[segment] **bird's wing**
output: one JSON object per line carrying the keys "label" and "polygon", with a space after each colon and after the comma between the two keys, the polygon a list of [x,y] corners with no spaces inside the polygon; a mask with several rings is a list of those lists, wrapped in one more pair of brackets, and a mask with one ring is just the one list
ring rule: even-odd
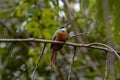
{"label": "bird's wing", "polygon": [[[56,38],[56,35],[62,30],[57,30],[54,34],[52,38],[53,42]],[[50,49],[52,49],[53,43],[51,43]]]}
{"label": "bird's wing", "polygon": [[[54,41],[56,37],[57,36],[53,36],[52,40]],[[51,43],[50,49],[52,49],[53,43]]]}

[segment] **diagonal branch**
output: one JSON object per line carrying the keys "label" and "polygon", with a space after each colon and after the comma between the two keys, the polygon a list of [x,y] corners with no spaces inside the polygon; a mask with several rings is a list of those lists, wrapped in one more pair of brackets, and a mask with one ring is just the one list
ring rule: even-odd
{"label": "diagonal branch", "polygon": [[69,39],[74,38],[74,37],[86,34],[90,33],[88,32],[82,32],[84,33],[80,33],[70,37]]}
{"label": "diagonal branch", "polygon": [[97,45],[104,46],[111,50],[111,51],[115,53],[115,54],[120,60],[120,57],[117,52],[117,51],[114,50],[114,49],[107,45],[102,43],[90,43],[90,45]]}
{"label": "diagonal branch", "polygon": [[[105,69],[105,74],[103,80],[106,80],[108,75],[108,60],[106,56],[106,58]],[[105,53],[107,54],[106,50]]]}
{"label": "diagonal branch", "polygon": [[76,52],[76,47],[74,47],[74,52],[71,63],[68,76],[67,80],[70,80],[71,76],[72,67],[75,56]]}
{"label": "diagonal branch", "polygon": [[32,78],[32,80],[34,80],[35,74],[35,73],[40,62],[45,49],[46,45],[46,43],[44,43],[44,46],[42,51],[39,57],[39,59],[33,71]]}

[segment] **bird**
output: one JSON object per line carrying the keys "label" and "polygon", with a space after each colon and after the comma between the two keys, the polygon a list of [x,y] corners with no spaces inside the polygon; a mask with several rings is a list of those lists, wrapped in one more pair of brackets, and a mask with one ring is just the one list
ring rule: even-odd
{"label": "bird", "polygon": [[[67,31],[68,26],[71,24],[71,21],[66,24],[58,28],[55,32],[52,38],[53,41],[57,41],[66,42],[66,39],[67,41],[69,37]],[[57,56],[57,52],[63,47],[63,44],[59,43],[51,43],[50,49],[52,49],[52,54],[50,64],[51,67],[55,66],[55,61]]]}

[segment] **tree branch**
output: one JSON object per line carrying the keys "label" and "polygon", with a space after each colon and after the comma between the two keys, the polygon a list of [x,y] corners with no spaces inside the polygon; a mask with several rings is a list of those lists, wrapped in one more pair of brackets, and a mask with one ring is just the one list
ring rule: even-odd
{"label": "tree branch", "polygon": [[[4,24],[6,23],[0,20],[0,24],[4,29],[5,27],[8,32],[8,34],[12,35],[15,39],[16,38],[18,37],[14,31],[13,31],[11,27],[9,27],[6,25]],[[20,44],[24,46],[24,47],[28,49],[27,45],[22,43],[21,41]]]}
{"label": "tree branch", "polygon": [[89,45],[97,45],[104,46],[108,48],[113,52],[114,52],[116,56],[120,59],[120,57],[114,49],[109,46],[105,44],[99,43],[92,43]]}
{"label": "tree branch", "polygon": [[73,38],[80,35],[88,34],[90,32],[82,32],[84,33],[80,33],[70,37],[69,39]]}
{"label": "tree branch", "polygon": [[44,43],[44,46],[40,55],[37,63],[33,71],[32,78],[32,80],[34,80],[35,74],[35,73],[40,62],[44,52],[46,45],[46,43]]}
{"label": "tree branch", "polygon": [[[98,42],[97,44],[96,43],[89,43],[89,44],[78,44],[78,43],[65,42],[65,43],[64,42],[60,42],[60,41],[45,40],[45,39],[26,38],[26,39],[0,39],[0,42],[41,42],[41,43],[64,43],[64,45],[75,46],[75,47],[87,47],[87,48],[99,49],[99,50],[109,51],[109,52],[113,52],[114,53],[114,51],[106,47],[98,45],[97,44],[99,44]],[[116,51],[117,53],[120,53],[119,51]],[[100,44],[102,44],[101,42]],[[96,45],[95,44],[96,44]],[[105,45],[105,44],[104,44]]]}
{"label": "tree branch", "polygon": [[70,80],[71,76],[72,67],[75,56],[76,52],[76,47],[74,47],[74,53],[72,59],[70,66],[70,67],[67,80]]}
{"label": "tree branch", "polygon": [[[107,80],[108,72],[108,60],[106,56],[106,58],[105,69],[105,74],[103,80]],[[107,54],[106,50],[105,53]]]}

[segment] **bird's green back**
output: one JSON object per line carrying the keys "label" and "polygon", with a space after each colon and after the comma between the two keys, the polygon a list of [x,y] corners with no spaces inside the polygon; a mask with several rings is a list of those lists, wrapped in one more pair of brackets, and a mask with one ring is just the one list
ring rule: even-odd
{"label": "bird's green back", "polygon": [[52,40],[54,40],[57,34],[61,32],[61,28],[60,30],[59,27],[53,35]]}

